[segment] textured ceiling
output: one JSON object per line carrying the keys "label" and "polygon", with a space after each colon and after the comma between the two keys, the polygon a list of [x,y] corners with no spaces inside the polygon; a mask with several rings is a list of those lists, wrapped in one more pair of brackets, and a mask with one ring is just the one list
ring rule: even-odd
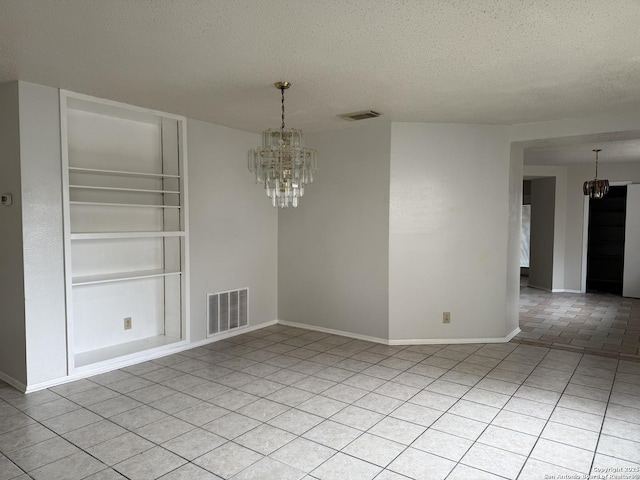
{"label": "textured ceiling", "polygon": [[524,162],[527,165],[554,165],[595,164],[595,155],[592,149],[600,149],[599,158],[599,163],[622,162],[640,162],[640,139],[629,139],[631,140],[603,141],[540,147],[536,147],[525,149]]}
{"label": "textured ceiling", "polygon": [[497,124],[516,124],[640,108],[640,0],[631,0],[339,0],[0,0],[0,82],[21,79],[166,111],[254,132],[279,124],[279,94],[271,84],[284,78],[294,84],[287,94],[287,125],[314,131],[341,128],[353,124],[337,118],[338,114],[371,108],[383,112],[387,120]]}

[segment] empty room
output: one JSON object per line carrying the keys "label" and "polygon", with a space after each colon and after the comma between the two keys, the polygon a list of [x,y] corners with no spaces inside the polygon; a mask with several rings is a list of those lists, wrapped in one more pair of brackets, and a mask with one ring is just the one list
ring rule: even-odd
{"label": "empty room", "polygon": [[532,480],[571,478],[640,479],[640,29],[640,3],[634,0],[603,1],[241,0],[0,0],[0,480],[347,480]]}

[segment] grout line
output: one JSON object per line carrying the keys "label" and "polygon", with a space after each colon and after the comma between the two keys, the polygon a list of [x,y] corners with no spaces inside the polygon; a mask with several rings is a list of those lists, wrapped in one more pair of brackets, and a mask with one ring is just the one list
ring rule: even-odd
{"label": "grout line", "polygon": [[[408,371],[415,366],[420,365],[430,365],[421,363],[423,362],[429,358],[447,358],[446,356],[436,355],[435,354],[445,350],[451,346],[443,346],[435,351],[436,352],[429,353],[427,357],[419,362],[411,361],[407,361],[413,365],[404,369],[405,370],[394,368],[390,370],[395,370],[396,374],[393,377],[388,379],[386,378],[383,379],[378,377],[374,377],[365,373],[361,371],[359,372],[347,369],[343,369],[347,371],[352,375],[344,379],[337,382],[336,385],[344,385],[348,386],[350,385],[344,383],[344,382],[353,377],[359,375],[369,376],[373,378],[377,378],[382,381],[384,381],[385,382],[373,389],[360,389],[366,391],[365,396],[370,394],[373,393],[384,396],[390,398],[395,398],[384,394],[385,393],[379,393],[374,390],[376,390],[382,386],[392,382],[397,378],[404,373],[410,373],[416,375],[418,375],[431,380],[429,384],[430,385],[439,380],[442,379],[442,376],[449,372],[457,372],[462,373],[466,375],[475,375],[475,376],[480,378],[473,386],[465,385],[470,388],[466,391],[468,391],[475,388],[493,393],[495,393],[509,396],[509,400],[507,400],[499,410],[500,410],[496,416],[502,411],[504,410],[504,408],[512,398],[517,398],[513,396],[517,393],[517,392],[524,384],[528,378],[532,376],[536,376],[534,372],[535,372],[536,368],[540,367],[542,365],[540,365],[547,357],[553,350],[547,348],[547,350],[544,356],[537,361],[537,362],[530,372],[521,383],[514,382],[510,382],[505,380],[495,379],[495,380],[513,384],[513,385],[517,385],[518,387],[514,392],[514,393],[509,395],[504,393],[486,389],[478,386],[478,382],[479,383],[483,380],[488,378],[490,379],[492,378],[487,376],[495,370],[503,370],[498,367],[505,361],[508,361],[508,358],[520,348],[519,346],[514,346],[512,350],[505,355],[500,359],[498,359],[494,357],[487,356],[486,358],[491,358],[494,360],[501,360],[497,364],[492,367],[491,368],[488,372],[483,375],[481,375],[469,374],[463,371],[457,370],[455,370],[455,368],[460,366],[461,363],[468,363],[468,364],[473,366],[472,369],[476,367],[478,368],[482,367],[489,368],[485,366],[485,365],[467,362],[466,362],[471,356],[475,355],[484,356],[478,352],[484,348],[483,344],[479,346],[471,351],[467,349],[463,349],[463,353],[467,354],[464,358],[460,359],[451,360],[457,362],[449,368],[443,370],[447,371],[441,375],[437,378],[428,377],[428,376],[414,373]],[[222,363],[226,361],[231,360],[234,358],[243,359],[248,359],[247,355],[254,352],[260,351],[263,350],[259,348],[247,347],[251,349],[252,350],[247,351],[246,349],[242,349],[245,345],[243,344],[256,340],[258,340],[262,337],[258,336],[259,337],[252,336],[248,336],[248,338],[253,338],[253,340],[249,340],[246,342],[228,342],[226,343],[231,345],[228,348],[224,349],[207,349],[212,355],[217,354],[222,354],[226,356],[229,356],[229,354],[223,352],[230,350],[235,349],[236,355],[232,354],[230,355],[233,358],[229,358],[225,360],[220,361],[220,363]],[[109,388],[109,385],[117,383],[121,381],[126,381],[127,379],[116,381],[105,385],[105,384],[94,382],[89,381],[91,380],[84,380],[92,383],[96,386],[94,387],[90,387],[93,388],[100,387],[108,389],[114,391],[117,395],[121,395],[126,397],[129,398],[134,398],[129,396],[129,394],[130,394],[148,387],[153,386],[160,385],[175,391],[177,393],[184,393],[167,386],[162,383],[152,381],[144,378],[142,375],[144,375],[147,373],[152,373],[154,370],[147,372],[146,372],[139,374],[135,374],[131,373],[126,370],[120,370],[133,376],[128,379],[135,378],[143,379],[152,383],[149,385],[144,386],[132,391],[125,393],[120,392],[117,390],[112,389],[114,388]],[[411,403],[412,405],[416,405],[409,401],[412,399],[417,395],[422,392],[425,391],[428,386],[427,384],[425,387],[421,388],[415,393],[410,397],[405,400],[403,399],[395,399],[401,402],[403,402],[387,414],[375,424],[370,427],[365,431],[361,431],[360,429],[356,429],[359,433],[357,437],[351,442],[346,445],[339,451],[341,451],[349,445],[354,441],[361,437],[365,433],[369,433],[369,430],[378,423],[389,417],[394,418],[396,417],[391,417],[391,416],[395,411],[408,403]],[[154,363],[160,367],[156,370],[158,370],[162,368],[166,368],[176,370],[174,371],[179,372],[178,375],[179,376],[187,375],[191,375],[191,373],[176,369],[177,368],[171,368],[178,365],[195,360],[199,360],[197,359],[203,357],[210,355],[206,352],[199,356],[195,356],[181,355],[186,358],[184,358],[184,362],[180,362],[172,363],[168,365],[164,365],[163,363],[159,363],[152,361],[148,362],[150,363]],[[236,367],[241,369],[239,370],[232,369],[233,371],[228,375],[239,373],[253,377],[253,380],[249,380],[249,382],[262,381],[266,380],[271,381],[271,380],[266,379],[265,376],[251,375],[250,373],[242,371],[254,365],[263,363],[268,364],[265,360],[261,362],[256,362],[251,365],[244,367],[240,366]],[[371,366],[379,364],[384,362],[389,359],[394,357],[397,354],[405,350],[422,355],[426,355],[427,354],[420,353],[417,351],[407,350],[412,347],[410,346],[402,346],[405,348],[401,348],[396,351],[395,350],[392,354],[391,352],[387,352],[387,354],[385,354],[383,359],[379,360],[375,363],[372,363]],[[77,392],[70,392],[63,395],[62,394],[58,394],[55,392],[60,398],[63,398],[79,406],[80,409],[84,409],[88,411],[91,411],[89,407],[96,405],[103,402],[103,401],[107,401],[110,399],[103,400],[99,402],[95,402],[91,404],[86,406],[86,407],[70,400],[68,398],[66,395],[72,396],[73,395],[81,393],[84,391],[88,391],[90,389],[88,389]],[[270,392],[265,395],[257,395],[257,397],[254,401],[249,403],[247,406],[252,404],[262,399],[266,399],[266,400],[275,402],[275,401],[268,398],[267,397],[272,394],[283,389],[292,386],[294,389],[293,385],[281,384],[282,385],[280,389],[273,391],[275,392]],[[572,371],[572,375],[571,377],[565,386],[562,393],[560,393],[560,397],[558,398],[562,398],[562,396],[570,383],[571,379],[577,374],[576,371],[582,361],[583,358],[584,360],[584,355],[581,354],[581,360]],[[460,402],[466,394],[466,392],[465,393],[459,397],[450,397],[453,398],[457,398],[456,402],[449,407],[446,411],[442,412],[437,409],[431,409],[434,410],[438,410],[441,414],[437,417],[440,418],[446,413],[449,413],[449,410],[454,406]],[[377,348],[377,347],[378,346],[374,345],[367,348],[358,351],[350,356],[345,357],[341,357],[344,359],[339,361],[341,362],[347,359],[351,358],[361,353],[363,353],[369,350],[373,350]],[[317,379],[323,377],[317,377],[314,375],[322,371],[332,368],[341,368],[333,366],[336,364],[330,365],[326,365],[322,364],[323,368],[322,369],[318,371],[313,373],[312,375],[308,375],[306,378],[312,377]],[[619,362],[616,362],[616,373],[614,373],[614,381],[613,381],[610,389],[609,390],[609,395],[607,403],[607,407],[608,408],[612,393],[613,387],[615,384],[615,376],[617,373],[617,369],[619,365]],[[390,465],[394,460],[414,444],[420,436],[417,437],[417,438],[408,445],[392,460],[386,465]],[[199,402],[196,404],[206,403],[210,403],[210,400],[211,400],[216,397],[215,396],[207,400],[203,400],[203,399],[187,393],[184,394],[187,395],[191,396]],[[162,418],[178,418],[174,416],[175,414],[187,409],[182,409],[170,414],[161,410],[163,414],[167,415],[168,416]],[[304,362],[310,361],[313,362],[312,358],[305,358],[293,357],[291,358],[296,358],[297,362],[297,364]],[[319,397],[326,398],[331,398],[324,395],[323,396],[324,391],[319,393],[311,392],[314,396],[311,399]],[[354,405],[359,399],[363,397],[358,398],[351,402],[344,402],[348,405],[346,405],[341,409],[339,411],[343,410],[349,406]],[[217,383],[215,378],[212,380],[208,378],[203,377],[199,377],[197,378],[202,379],[202,383],[208,382]],[[428,431],[437,420],[436,418],[428,427],[426,427],[421,424],[415,424],[425,429],[425,432]],[[335,421],[337,420],[332,420],[333,416],[340,412],[336,412],[335,414],[327,418],[323,418],[322,422],[319,424],[321,424],[327,421],[327,420],[331,420],[333,422],[342,423]],[[280,403],[286,407],[287,411],[293,409],[297,409],[298,404],[292,407],[291,406],[286,404],[282,404],[281,402],[277,402],[275,403]],[[214,361],[215,362],[205,362],[210,366],[208,367],[204,367],[201,369],[209,368],[217,366],[218,362]],[[229,387],[233,389],[229,391],[237,391],[242,392],[244,391],[240,389],[245,385],[240,385],[237,387]],[[191,424],[189,425],[193,427],[190,431],[204,427],[201,425],[197,425]],[[124,427],[123,428],[129,432],[133,433],[141,438],[145,438],[137,434],[132,430],[130,428]],[[478,443],[478,439],[483,434],[481,433],[472,444],[470,448],[477,443]],[[276,343],[274,343],[271,345],[282,344],[290,339],[286,339]],[[109,419],[112,417],[105,417],[99,414],[95,414],[97,415],[108,421],[112,421]],[[304,433],[300,435],[294,434],[292,434],[296,437],[290,441],[295,441],[295,438],[301,438]],[[552,413],[547,419],[545,423],[545,428],[548,423],[549,423]],[[260,425],[269,425],[268,420],[264,422],[260,422]],[[282,367],[278,366],[278,368],[281,370],[277,370],[278,372],[286,369],[286,367]],[[230,442],[234,442],[235,439],[229,440],[225,438],[225,443]],[[318,352],[314,350],[313,350],[317,356],[318,355],[325,353],[323,352]],[[483,405],[485,405],[479,402],[475,402],[471,400],[466,400],[477,404]],[[50,418],[56,418],[57,416],[64,415],[67,413],[73,413],[71,412],[66,412],[59,415]],[[463,455],[460,460],[460,461],[456,462],[456,466],[453,467],[456,468],[456,467],[464,457],[464,455]],[[162,445],[154,442],[150,442],[155,446],[160,446]],[[315,339],[317,340],[313,340],[313,342],[322,342],[322,339]],[[493,424],[489,422],[482,432],[484,432],[488,426]],[[346,344],[344,344],[333,347],[335,348],[344,348],[341,346]],[[459,351],[459,350],[452,348],[448,349],[455,352]],[[119,412],[117,415],[124,413],[131,410],[130,408],[130,410],[126,410],[123,412]],[[602,422],[601,426],[599,435],[600,435],[602,431],[603,424]],[[558,400],[554,405],[554,411],[558,404]],[[304,335],[304,331],[301,331],[298,336]],[[358,458],[358,460],[367,462],[366,461],[357,457],[352,457],[354,458]],[[198,386],[196,385],[188,388],[187,391],[191,388],[194,388]],[[429,407],[425,407],[422,405],[417,405],[418,407],[431,408]],[[592,466],[595,456],[595,450],[594,452],[594,456],[592,459]],[[586,387],[589,388],[599,388],[597,387],[592,387],[587,385]],[[58,436],[62,438],[62,435],[59,435],[54,432],[53,433]],[[189,463],[193,463],[192,462],[186,459],[183,459]],[[41,422],[36,420],[38,424],[42,425],[42,423]],[[531,451],[527,457],[527,461],[530,457],[530,456]],[[540,435],[539,434],[536,443],[540,439]],[[88,453],[85,449],[80,449],[86,453]],[[179,434],[172,438],[176,438],[180,436]],[[532,452],[535,447],[535,443],[534,445],[531,450]],[[50,402],[43,402],[41,405],[45,404]],[[289,443],[288,441],[287,443],[278,448],[280,448]],[[166,379],[165,382],[172,380],[170,379]],[[446,432],[444,432],[450,435],[454,435],[453,434]],[[285,353],[283,354],[279,354],[282,355],[287,356],[285,351]],[[358,342],[360,341],[354,340],[353,342]],[[226,376],[227,375],[223,375],[222,377],[217,377],[220,378]],[[22,408],[26,408],[30,405],[28,405]],[[33,405],[31,406],[37,407],[38,405]],[[94,425],[95,423],[88,425],[87,426]],[[525,459],[525,464],[524,463],[522,468],[523,468],[526,463]],[[155,423],[153,422],[149,422],[148,424]],[[383,472],[384,470],[387,467],[383,467]],[[227,415],[232,412],[230,410],[230,412],[225,415]],[[140,427],[136,427],[136,429],[138,428],[142,428],[142,426]],[[352,343],[349,340],[347,343]],[[238,347],[242,347],[238,349],[237,350],[236,348]],[[451,415],[455,415],[456,414],[450,413]],[[150,441],[151,440],[145,439],[146,441]],[[343,452],[346,455],[352,456]],[[11,405],[10,403],[6,402],[7,404]],[[142,404],[144,405],[148,405],[149,407],[149,404]],[[416,423],[414,422],[410,422],[409,420],[409,423]],[[113,468],[108,466],[107,466],[107,468]],[[376,466],[380,469],[382,467]],[[410,385],[406,385],[406,386],[411,387]],[[354,388],[360,388],[358,387],[351,387]],[[211,451],[204,453],[206,454],[210,452]],[[542,390],[546,390],[543,387]],[[604,415],[603,417],[603,421],[604,423]],[[543,430],[544,432],[544,427],[541,433],[541,435]],[[175,451],[171,453],[175,454]],[[400,383],[404,386],[405,384]],[[605,410],[605,416],[606,414],[606,409]],[[301,347],[299,348],[305,348],[303,347],[305,346]],[[294,365],[289,365],[290,367]],[[370,433],[372,435],[376,435],[371,433]],[[297,338],[295,337],[290,337],[293,338]],[[591,367],[594,368],[598,368],[596,367]],[[279,382],[274,382],[277,383],[281,383]],[[82,428],[87,427],[83,426]],[[496,447],[491,447],[494,448],[498,448]],[[388,368],[390,367],[386,367],[384,368]],[[441,368],[443,367],[439,367],[437,368]],[[513,373],[517,373],[519,372],[515,372]],[[452,383],[456,383],[458,382],[454,382]],[[225,384],[221,384],[219,385],[223,385]],[[540,387],[536,387],[534,388],[538,388]],[[116,398],[118,397],[114,397],[112,398]],[[363,408],[365,407],[361,407],[359,408]],[[493,418],[495,419],[495,415]],[[468,417],[464,417],[462,418],[466,418]],[[406,421],[408,420],[404,420],[402,421]],[[481,423],[485,423],[487,422],[483,422]],[[314,428],[316,427],[312,427],[310,428]],[[509,453],[513,453],[515,452],[511,452]],[[446,459],[450,461],[452,460]],[[471,468],[475,468],[477,467],[473,467]],[[171,395],[175,395],[175,392],[174,394]],[[333,455],[332,457],[329,458],[333,458]],[[482,442],[481,445],[483,445]],[[240,339],[239,337],[238,340]],[[365,362],[368,363],[370,362]],[[549,367],[544,367],[547,368]],[[277,372],[272,372],[275,373]],[[298,372],[301,373],[303,372]],[[293,382],[296,383],[298,382]],[[627,382],[622,382],[625,383]],[[219,394],[222,395],[224,394]],[[163,397],[166,398],[168,397]],[[51,400],[54,401],[56,400]],[[136,408],[138,407],[133,407]],[[186,407],[189,408],[191,407]],[[496,408],[498,407],[493,407]],[[521,414],[524,415],[526,414]],[[221,418],[223,417],[218,417]],[[98,420],[101,421],[103,420]],[[349,427],[352,428],[354,427]],[[253,430],[248,430],[251,431]],[[524,432],[519,432],[522,433]],[[110,440],[105,440],[108,441]],[[246,448],[248,447],[243,447]],[[469,450],[468,448],[467,451]],[[185,457],[180,457],[183,458]],[[443,458],[445,457],[440,457]]]}

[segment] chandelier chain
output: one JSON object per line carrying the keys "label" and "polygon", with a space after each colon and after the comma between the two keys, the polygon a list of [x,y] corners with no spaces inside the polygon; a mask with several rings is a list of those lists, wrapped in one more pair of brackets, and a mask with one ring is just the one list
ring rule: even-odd
{"label": "chandelier chain", "polygon": [[284,132],[285,126],[285,109],[284,100],[285,102],[284,95],[284,90],[285,90],[284,86],[282,87],[281,88],[281,100],[282,108],[281,106],[282,112],[282,117],[281,132]]}
{"label": "chandelier chain", "polygon": [[600,199],[607,195],[609,188],[609,181],[605,179],[598,179],[598,173],[599,153],[602,149],[595,149],[591,150],[595,153],[595,176],[593,180],[589,181],[585,181],[583,185],[583,191],[584,195],[588,195],[592,199]]}

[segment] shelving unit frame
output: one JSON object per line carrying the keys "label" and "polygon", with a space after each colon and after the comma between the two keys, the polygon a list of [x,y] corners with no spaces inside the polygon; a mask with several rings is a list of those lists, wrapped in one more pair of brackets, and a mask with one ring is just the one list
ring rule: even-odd
{"label": "shelving unit frame", "polygon": [[[67,320],[67,362],[69,375],[106,369],[110,366],[167,351],[187,344],[189,340],[188,212],[186,118],[67,91],[61,89],[60,97],[66,298]],[[98,345],[88,349],[78,344],[76,330],[80,327],[73,313],[79,309],[75,303],[82,289],[122,289],[125,284],[128,290],[133,281],[139,289],[142,281],[148,290],[163,292],[157,299],[156,309],[162,311],[162,318],[153,319],[162,329],[161,333],[141,338],[136,336],[108,345]],[[130,161],[131,169],[127,168],[78,164],[76,159],[70,161],[69,119],[71,114],[103,116],[115,121],[134,121],[158,126],[160,137],[158,171],[137,171],[135,159]],[[126,242],[139,245],[135,248],[146,250],[145,254],[157,263],[156,267],[103,272],[104,267],[109,270],[108,260],[95,272],[74,272],[74,256],[87,258],[87,252],[79,256],[77,248],[95,249],[100,242],[104,244],[124,242],[119,248],[126,251]],[[101,225],[99,229],[91,228],[91,212],[74,221],[78,208],[95,208],[118,211],[151,212],[158,228],[122,229]],[[82,195],[113,195],[126,201],[99,201]],[[123,184],[106,180],[120,178]],[[136,198],[135,202],[126,200],[128,195]],[[87,228],[79,228],[84,219]],[[113,322],[123,320],[114,317]],[[108,259],[109,253],[105,252],[104,257]]]}

